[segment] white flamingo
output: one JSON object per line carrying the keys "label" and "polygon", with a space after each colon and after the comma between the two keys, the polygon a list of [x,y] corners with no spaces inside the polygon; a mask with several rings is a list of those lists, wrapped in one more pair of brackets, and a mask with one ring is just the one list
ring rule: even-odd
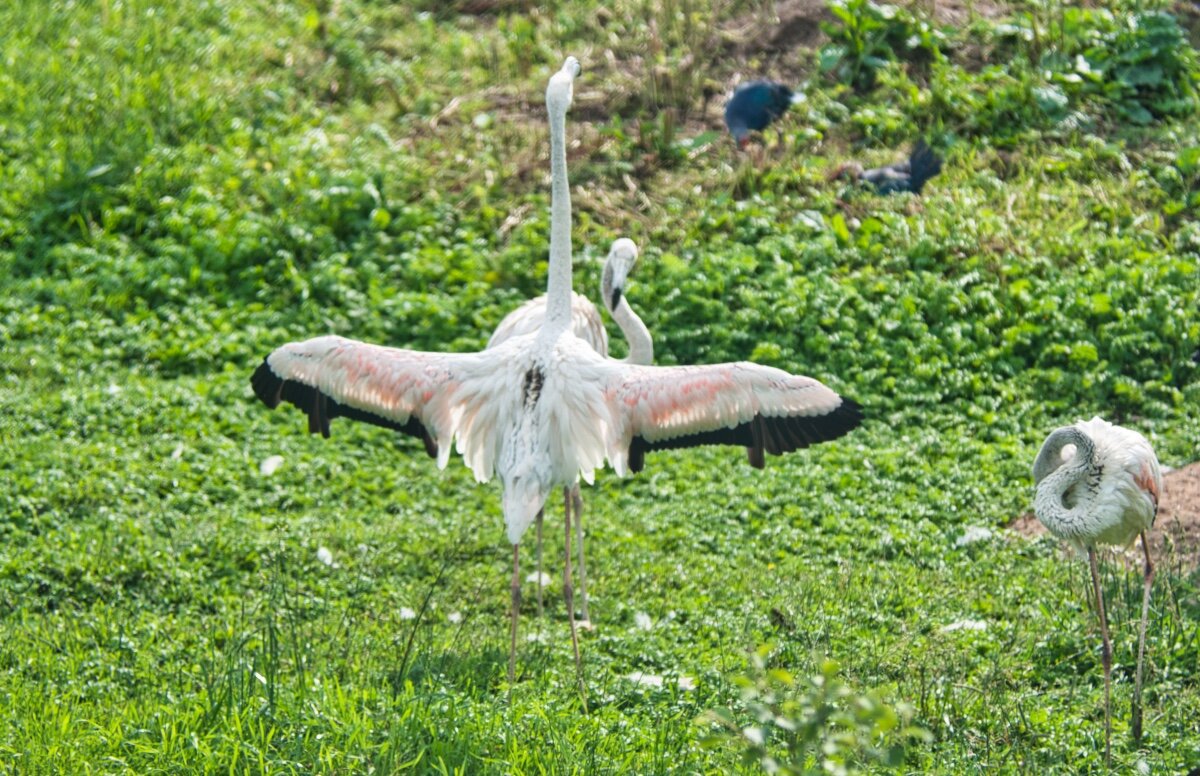
{"label": "white flamingo", "polygon": [[1154,522],[1163,487],[1159,464],[1150,443],[1139,433],[1097,418],[1056,429],[1047,437],[1034,462],[1032,473],[1036,485],[1035,514],[1048,530],[1088,556],[1103,641],[1102,658],[1105,677],[1106,763],[1111,761],[1111,705],[1110,694],[1112,655],[1097,566],[1096,545],[1104,544],[1128,547],[1140,536],[1145,560],[1143,601],[1131,725],[1135,745],[1140,745],[1142,730],[1141,690],[1145,635],[1154,570],[1145,533]]}
{"label": "white flamingo", "polygon": [[[547,311],[542,329],[476,353],[423,352],[373,345],[331,335],[282,345],[265,358],[251,379],[256,395],[271,408],[286,400],[307,412],[309,431],[328,436],[333,417],[348,417],[423,438],[426,449],[444,468],[454,443],[478,481],[501,480],[503,518],[513,550],[511,632],[508,677],[514,683],[520,582],[519,541],[551,493],[582,478],[590,483],[606,459],[619,475],[642,469],[647,451],[710,444],[733,444],[777,455],[841,436],[862,423],[861,408],[816,380],[749,363],[664,367],[625,364],[603,357],[571,331],[571,273],[570,212],[565,153],[565,119],[579,65],[572,56],[550,80],[546,95],[551,123],[552,202]],[[564,592],[570,612],[574,610],[570,574],[570,499],[566,499]],[[581,695],[586,703],[574,616],[569,619]]]}
{"label": "white flamingo", "polygon": [[[624,295],[625,283],[639,256],[637,245],[629,238],[619,238],[613,242],[602,271],[601,296],[605,306],[622,332],[629,346],[628,354],[621,362],[647,365],[653,362],[653,342],[649,331],[639,316],[633,311]],[[505,316],[490,337],[486,347],[491,348],[513,337],[538,332],[545,320],[547,296],[541,295],[528,301]],[[571,331],[601,355],[608,356],[608,335],[597,308],[585,296],[572,292],[571,317]],[[582,518],[582,497],[577,481],[564,495],[564,499],[570,498],[575,510],[576,541],[579,547],[579,591],[583,618],[579,625],[591,628]],[[539,618],[543,612],[542,549],[543,510],[535,517],[537,600]]]}

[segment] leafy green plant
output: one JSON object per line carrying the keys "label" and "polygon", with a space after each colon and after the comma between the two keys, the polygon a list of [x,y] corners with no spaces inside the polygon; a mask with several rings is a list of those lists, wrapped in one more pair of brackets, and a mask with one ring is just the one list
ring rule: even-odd
{"label": "leafy green plant", "polygon": [[819,51],[820,69],[861,91],[869,90],[875,83],[877,71],[890,61],[900,59],[924,66],[942,58],[941,47],[945,37],[929,23],[894,5],[876,3],[871,0],[838,0],[829,7],[841,24],[822,23],[822,28],[832,40]]}
{"label": "leafy green plant", "polygon": [[838,677],[840,666],[832,660],[822,661],[819,673],[800,681],[784,669],[767,667],[771,648],[761,647],[751,655],[751,673],[734,679],[741,689],[744,715],[727,708],[712,709],[699,717],[699,723],[716,725],[719,730],[706,740],[712,745],[729,742],[742,749],[743,763],[760,765],[769,774],[851,774],[868,765],[898,766],[904,762],[905,747],[910,741],[929,740],[928,733],[912,724],[913,709],[905,703],[890,706],[874,693],[858,694]]}
{"label": "leafy green plant", "polygon": [[1118,118],[1145,125],[1156,116],[1180,116],[1194,114],[1200,107],[1197,100],[1198,64],[1196,52],[1188,43],[1176,15],[1163,11],[1115,12],[1109,9],[1068,7],[1047,22],[1027,13],[1000,28],[1001,37],[1007,39],[1015,49],[1027,51],[1036,67],[1047,76],[1049,84],[1043,87],[1041,102],[1053,112],[1065,112],[1068,100],[1108,119],[1114,110]]}

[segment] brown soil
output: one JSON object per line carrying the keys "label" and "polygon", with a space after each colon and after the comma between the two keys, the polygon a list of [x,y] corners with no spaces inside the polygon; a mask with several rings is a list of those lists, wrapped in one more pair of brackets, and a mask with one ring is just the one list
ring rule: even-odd
{"label": "brown soil", "polygon": [[1180,0],[1172,4],[1172,11],[1179,19],[1181,24],[1187,31],[1189,39],[1193,46],[1200,45],[1200,4],[1192,0]]}
{"label": "brown soil", "polygon": [[[1152,556],[1158,566],[1188,573],[1200,566],[1200,461],[1165,474],[1163,499],[1153,528],[1150,533]],[[1036,537],[1045,534],[1046,530],[1033,514],[1027,513],[1016,518],[1009,527],[1023,536]]]}
{"label": "brown soil", "polygon": [[767,76],[789,83],[799,82],[804,74],[809,58],[805,51],[817,49],[828,40],[820,25],[824,22],[833,22],[835,18],[824,0],[780,0],[770,11],[758,10],[742,14],[721,26],[729,58],[747,64],[753,71],[734,76],[727,86],[732,86],[736,81]]}

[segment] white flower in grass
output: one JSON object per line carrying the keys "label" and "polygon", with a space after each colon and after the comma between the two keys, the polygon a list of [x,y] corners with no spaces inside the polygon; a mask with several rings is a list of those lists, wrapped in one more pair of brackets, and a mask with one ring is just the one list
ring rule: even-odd
{"label": "white flower in grass", "polygon": [[629,681],[646,687],[657,688],[662,688],[664,681],[663,676],[641,672],[634,672],[629,674],[625,678]]}
{"label": "white flower in grass", "polygon": [[447,615],[447,619],[450,623],[455,624],[461,623],[463,619],[462,613],[457,611],[453,611]]}
{"label": "white flower in grass", "polygon": [[535,571],[527,576],[526,581],[527,584],[537,584],[539,580],[539,576],[540,574],[541,585],[545,587],[549,586],[552,580],[551,576],[545,572],[537,572]]}
{"label": "white flower in grass", "polygon": [[334,565],[334,561],[332,553],[326,546],[319,546],[317,550],[317,559],[326,566],[333,567]]}
{"label": "white flower in grass", "polygon": [[284,460],[281,455],[273,455],[263,460],[260,464],[260,473],[265,476],[270,476],[281,466]]}
{"label": "white flower in grass", "polygon": [[961,630],[979,631],[983,631],[987,629],[987,624],[985,621],[969,619],[965,619],[951,623],[940,628],[940,632],[945,633]]}
{"label": "white flower in grass", "polygon": [[955,541],[956,546],[961,547],[991,539],[994,534],[992,530],[984,526],[971,525],[966,527],[962,534]]}
{"label": "white flower in grass", "polygon": [[[642,686],[657,689],[662,688],[666,682],[663,676],[644,672],[632,672],[624,677],[626,680]],[[692,691],[695,687],[695,681],[692,677],[684,676],[678,676],[675,682],[676,686],[681,690],[686,691]]]}
{"label": "white flower in grass", "polygon": [[175,447],[170,456],[172,460],[177,460],[181,459],[185,450],[185,446],[181,443]]}
{"label": "white flower in grass", "polygon": [[402,607],[399,613],[400,619],[405,620],[412,620],[416,618],[416,614],[414,610],[408,607]]}
{"label": "white flower in grass", "polygon": [[108,395],[113,396],[119,395],[122,391],[122,387],[114,383],[110,383],[106,390],[107,390]]}
{"label": "white flower in grass", "polygon": [[642,630],[651,630],[653,627],[653,622],[648,614],[641,612],[637,612],[634,616],[634,620],[636,627]]}

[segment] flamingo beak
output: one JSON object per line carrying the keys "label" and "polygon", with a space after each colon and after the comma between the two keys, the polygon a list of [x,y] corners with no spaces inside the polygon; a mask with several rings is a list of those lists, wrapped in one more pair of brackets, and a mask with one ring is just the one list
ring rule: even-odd
{"label": "flamingo beak", "polygon": [[611,261],[612,253],[610,253],[610,261],[606,262],[606,266],[603,281],[603,288],[608,294],[609,312],[615,310],[622,299],[624,286],[628,276],[629,266],[623,261]]}

